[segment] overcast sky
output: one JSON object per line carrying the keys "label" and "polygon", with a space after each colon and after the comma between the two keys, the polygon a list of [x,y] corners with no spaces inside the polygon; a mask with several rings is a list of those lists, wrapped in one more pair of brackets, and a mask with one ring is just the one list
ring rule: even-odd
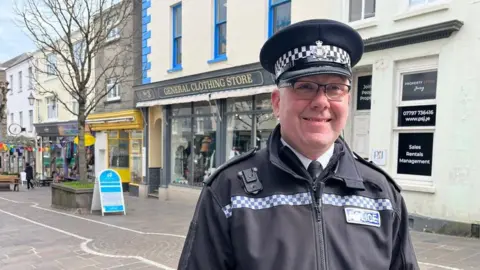
{"label": "overcast sky", "polygon": [[14,21],[15,15],[13,10],[14,2],[18,2],[18,0],[0,0],[0,63],[4,62],[12,58],[25,52],[30,52],[35,49],[35,45],[25,34],[20,27],[18,27]]}

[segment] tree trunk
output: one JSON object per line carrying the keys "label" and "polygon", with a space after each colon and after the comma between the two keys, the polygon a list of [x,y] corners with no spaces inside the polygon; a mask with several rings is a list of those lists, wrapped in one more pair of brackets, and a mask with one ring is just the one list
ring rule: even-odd
{"label": "tree trunk", "polygon": [[78,155],[77,157],[79,161],[79,181],[82,182],[88,182],[87,175],[86,153],[85,148],[85,119],[81,120],[79,116],[78,125],[78,138],[79,136],[78,145]]}

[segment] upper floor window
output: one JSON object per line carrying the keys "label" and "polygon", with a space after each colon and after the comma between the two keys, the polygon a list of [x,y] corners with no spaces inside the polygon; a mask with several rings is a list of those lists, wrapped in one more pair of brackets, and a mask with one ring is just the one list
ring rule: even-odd
{"label": "upper floor window", "polygon": [[227,11],[226,0],[215,0],[215,44],[215,58],[226,55],[227,39]]}
{"label": "upper floor window", "polygon": [[107,34],[107,41],[110,41],[115,39],[120,38],[120,29],[118,25],[119,24],[118,20],[118,16],[114,15],[107,20],[107,31],[109,31]]}
{"label": "upper floor window", "polygon": [[20,71],[19,70],[18,75],[19,88],[18,92],[22,92],[22,87],[23,89],[22,82],[23,78],[22,73],[22,71]]}
{"label": "upper floor window", "polygon": [[46,98],[47,108],[47,118],[50,119],[56,119],[58,114],[58,107],[56,103],[57,103],[55,97],[48,97]]}
{"label": "upper floor window", "polygon": [[422,5],[431,3],[440,1],[438,0],[409,0],[409,5],[412,6]]}
{"label": "upper floor window", "polygon": [[28,70],[28,85],[29,89],[33,89],[33,78],[34,80],[33,75],[34,77],[33,72],[33,71],[32,67],[29,67]]}
{"label": "upper floor window", "polygon": [[13,94],[14,78],[13,75],[10,75],[9,85],[9,89],[12,89],[8,92],[10,92],[10,95],[14,95]]}
{"label": "upper floor window", "polygon": [[84,60],[85,52],[85,43],[83,40],[75,43],[73,47],[74,57],[76,64],[80,69]]}
{"label": "upper floor window", "polygon": [[373,17],[375,16],[375,4],[376,6],[375,0],[349,0],[349,20],[350,22],[357,21]]}
{"label": "upper floor window", "polygon": [[173,69],[180,68],[181,68],[182,62],[182,6],[183,5],[179,4],[172,7],[173,39]]}
{"label": "upper floor window", "polygon": [[33,130],[33,110],[29,110],[29,123],[28,132],[32,132]]}
{"label": "upper floor window", "polygon": [[120,99],[120,87],[118,83],[116,78],[111,78],[107,80],[107,89],[108,93],[107,96],[107,100],[116,100]]}
{"label": "upper floor window", "polygon": [[275,33],[285,27],[291,24],[291,0],[269,0],[269,37]]}
{"label": "upper floor window", "polygon": [[56,73],[56,55],[52,53],[47,56],[47,75],[55,75]]}
{"label": "upper floor window", "polygon": [[19,112],[19,125],[23,128],[24,127],[23,124],[23,112]]}
{"label": "upper floor window", "polygon": [[10,113],[10,125],[14,123],[14,114],[12,113]]}

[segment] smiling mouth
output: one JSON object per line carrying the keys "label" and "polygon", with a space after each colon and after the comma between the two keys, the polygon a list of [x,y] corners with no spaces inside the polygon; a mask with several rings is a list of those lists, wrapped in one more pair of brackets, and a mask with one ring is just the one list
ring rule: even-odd
{"label": "smiling mouth", "polygon": [[303,120],[315,122],[329,122],[332,120],[330,119],[323,119],[307,118],[303,118]]}

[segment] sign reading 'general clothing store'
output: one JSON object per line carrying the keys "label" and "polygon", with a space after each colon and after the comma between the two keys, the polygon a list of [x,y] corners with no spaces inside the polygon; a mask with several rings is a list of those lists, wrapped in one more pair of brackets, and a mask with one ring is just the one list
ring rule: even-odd
{"label": "sign reading 'general clothing store'", "polygon": [[273,83],[273,78],[266,78],[262,71],[256,70],[255,71],[232,73],[228,75],[189,81],[179,81],[179,83],[169,84],[153,87],[149,89],[136,91],[137,98],[139,101],[156,99],[168,98],[182,96],[199,94],[220,91],[224,91],[244,88],[260,86]]}

